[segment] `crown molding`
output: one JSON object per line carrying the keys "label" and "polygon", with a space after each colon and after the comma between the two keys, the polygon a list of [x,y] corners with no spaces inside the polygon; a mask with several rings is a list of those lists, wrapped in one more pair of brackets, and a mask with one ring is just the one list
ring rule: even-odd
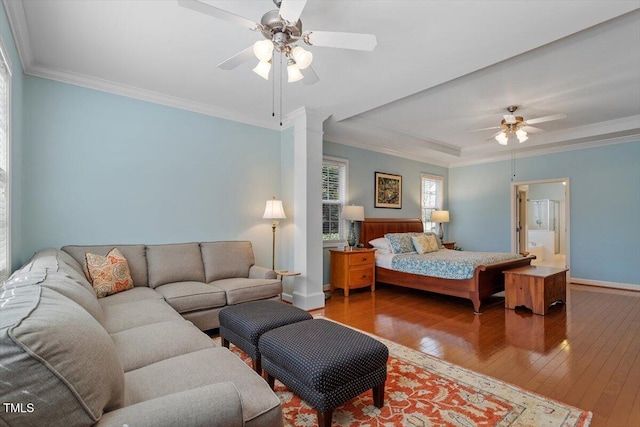
{"label": "crown molding", "polygon": [[53,71],[40,67],[30,67],[25,70],[25,74],[57,81],[109,93],[163,105],[215,117],[273,130],[281,130],[281,127],[271,121],[259,120],[254,117],[242,114],[232,110],[221,108],[160,93],[84,75],[67,72]]}
{"label": "crown molding", "polygon": [[450,163],[438,159],[410,154],[404,153],[396,150],[363,144],[344,139],[333,135],[329,135],[325,133],[324,140],[331,142],[379,153],[424,163],[442,167],[449,167]]}
{"label": "crown molding", "polygon": [[506,160],[539,156],[577,150],[583,149],[600,147],[610,145],[627,143],[640,141],[640,134],[606,138],[600,138],[596,140],[545,148],[535,149],[525,152],[516,151],[513,155],[511,151],[466,161],[461,161],[451,162],[448,167],[453,168],[489,163]]}
{"label": "crown molding", "polygon": [[3,0],[4,7],[9,21],[11,32],[15,41],[18,54],[23,70],[27,69],[31,66],[33,59],[29,34],[23,3],[22,1]]}

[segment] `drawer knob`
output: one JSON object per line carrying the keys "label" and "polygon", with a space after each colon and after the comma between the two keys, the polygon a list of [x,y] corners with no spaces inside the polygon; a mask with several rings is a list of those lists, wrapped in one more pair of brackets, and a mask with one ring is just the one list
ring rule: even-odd
{"label": "drawer knob", "polygon": [[363,263],[365,261],[367,261],[367,259],[368,258],[364,257],[362,259]]}
{"label": "drawer knob", "polygon": [[363,274],[361,278],[363,279],[367,277],[366,274]]}

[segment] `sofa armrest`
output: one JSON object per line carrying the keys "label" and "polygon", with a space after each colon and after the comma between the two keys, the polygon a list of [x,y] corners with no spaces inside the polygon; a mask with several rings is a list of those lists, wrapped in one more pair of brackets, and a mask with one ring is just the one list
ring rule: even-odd
{"label": "sofa armrest", "polygon": [[249,278],[268,279],[276,279],[277,277],[276,272],[270,269],[254,265],[250,267],[249,274]]}
{"label": "sofa armrest", "polygon": [[121,427],[125,425],[133,427],[164,427],[183,426],[194,427],[217,426],[242,427],[244,423],[240,395],[234,384],[228,382],[224,382],[175,393],[135,404],[109,412],[105,413],[96,425],[100,427]]}

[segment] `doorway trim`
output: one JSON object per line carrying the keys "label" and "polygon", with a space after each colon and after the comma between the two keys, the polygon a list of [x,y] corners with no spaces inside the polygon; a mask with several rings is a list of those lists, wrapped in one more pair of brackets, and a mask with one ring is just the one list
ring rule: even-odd
{"label": "doorway trim", "polygon": [[[565,207],[564,211],[565,219],[565,238],[564,236],[566,268],[570,269],[570,183],[570,179],[567,177],[563,178],[559,178],[540,180],[512,182],[510,193],[511,200],[510,204],[511,208],[511,252],[519,253],[518,244],[518,235],[517,230],[518,220],[517,216],[518,190],[518,186],[525,185],[539,184],[556,183],[565,183]],[[570,270],[566,273],[568,282],[570,278]]]}

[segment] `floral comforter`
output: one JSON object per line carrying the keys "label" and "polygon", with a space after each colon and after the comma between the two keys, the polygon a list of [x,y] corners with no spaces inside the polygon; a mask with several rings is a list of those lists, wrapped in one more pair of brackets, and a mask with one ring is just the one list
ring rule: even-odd
{"label": "floral comforter", "polygon": [[502,253],[480,252],[461,251],[442,249],[437,251],[424,254],[410,253],[402,254],[398,254],[393,257],[391,264],[392,269],[404,272],[448,279],[468,279],[473,277],[476,267],[505,261],[519,258],[523,255],[512,253]]}

